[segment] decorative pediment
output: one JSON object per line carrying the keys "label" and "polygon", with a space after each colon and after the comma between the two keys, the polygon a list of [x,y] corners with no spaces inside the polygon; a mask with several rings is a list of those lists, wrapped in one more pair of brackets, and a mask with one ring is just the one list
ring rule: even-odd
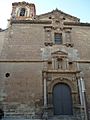
{"label": "decorative pediment", "polygon": [[66,58],[68,55],[69,54],[63,51],[59,50],[51,53],[52,57],[62,58]]}
{"label": "decorative pediment", "polygon": [[64,21],[67,22],[65,21],[72,22],[79,22],[80,20],[80,19],[76,17],[63,12],[60,10],[59,11],[56,7],[56,9],[50,12],[36,16],[39,18],[37,19],[49,19],[49,20],[53,19],[51,20],[56,19],[56,21],[58,24],[60,20]]}

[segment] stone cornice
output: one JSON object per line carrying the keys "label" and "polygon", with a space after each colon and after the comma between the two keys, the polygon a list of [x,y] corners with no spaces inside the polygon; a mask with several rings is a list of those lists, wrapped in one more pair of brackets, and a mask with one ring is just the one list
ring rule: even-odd
{"label": "stone cornice", "polygon": [[22,5],[35,6],[33,3],[29,3],[24,1],[22,2],[16,2],[12,3],[12,6]]}
{"label": "stone cornice", "polygon": [[11,24],[14,24],[12,23],[17,24],[24,24],[22,23],[26,24],[30,24],[28,23],[33,24],[51,24],[52,22],[51,21],[43,20],[11,20]]}
{"label": "stone cornice", "polygon": [[71,74],[80,73],[80,71],[78,70],[44,70],[42,71],[48,73],[52,73],[55,74],[53,73],[58,74]]}
{"label": "stone cornice", "polygon": [[44,26],[44,28],[52,28],[52,26]]}
{"label": "stone cornice", "polygon": [[38,59],[0,59],[0,63],[26,63],[39,62],[47,62],[45,63],[50,62],[52,62],[48,60]]}
{"label": "stone cornice", "polygon": [[74,62],[81,63],[89,63],[90,65],[90,60],[78,60]]}
{"label": "stone cornice", "polygon": [[90,24],[90,23],[84,23],[72,22],[64,22],[64,25],[68,25],[75,26],[88,26],[89,28]]}
{"label": "stone cornice", "polygon": [[7,59],[0,59],[0,63],[26,63],[39,62],[48,62],[43,60],[37,59],[33,59],[29,60],[25,59],[11,59],[13,60]]}

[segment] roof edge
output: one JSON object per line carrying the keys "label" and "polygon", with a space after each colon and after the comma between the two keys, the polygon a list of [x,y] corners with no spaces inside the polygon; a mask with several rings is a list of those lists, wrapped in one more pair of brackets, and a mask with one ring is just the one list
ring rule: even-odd
{"label": "roof edge", "polygon": [[30,3],[23,1],[21,2],[14,2],[12,3],[13,7],[15,5],[24,5],[22,4],[27,5],[31,6],[31,5],[35,6],[35,4],[34,3]]}
{"label": "roof edge", "polygon": [[52,12],[48,12],[43,14],[37,15],[39,18],[41,16],[50,14],[56,11],[56,12],[60,12],[61,14],[65,14],[65,15],[73,18],[78,20],[79,22],[80,20],[80,18],[73,16],[62,11],[56,8],[57,9],[50,11]]}

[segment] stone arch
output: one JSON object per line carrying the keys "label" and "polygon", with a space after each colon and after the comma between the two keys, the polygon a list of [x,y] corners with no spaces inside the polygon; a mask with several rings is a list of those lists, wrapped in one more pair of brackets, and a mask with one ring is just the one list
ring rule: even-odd
{"label": "stone arch", "polygon": [[60,84],[65,84],[69,86],[71,90],[71,92],[72,100],[73,104],[77,104],[78,102],[78,92],[77,85],[77,81],[75,82],[74,83],[72,79],[63,77],[64,78],[61,77],[60,77],[53,79],[48,85],[48,104],[51,104],[52,106],[52,101],[53,89],[55,85]]}
{"label": "stone arch", "polygon": [[18,16],[20,16],[21,9],[25,9],[25,15],[23,16],[28,17],[29,17],[29,8],[25,6],[26,7],[21,6],[17,8],[16,11],[16,16],[20,17]]}
{"label": "stone arch", "polygon": [[[71,90],[72,106],[75,104],[77,104],[78,100],[78,96],[77,85],[76,87],[77,82],[74,81],[74,83],[72,79],[63,77],[59,77],[54,79],[48,84],[48,104],[52,106],[53,106],[53,98],[53,92],[55,85],[62,84],[66,84]],[[53,107],[52,108],[51,112],[52,110],[52,115],[53,113]],[[74,110],[74,106],[72,109]]]}
{"label": "stone arch", "polygon": [[20,9],[20,15],[18,16],[25,16],[26,9],[23,7]]}
{"label": "stone arch", "polygon": [[48,92],[51,93],[52,93],[53,89],[53,87],[57,84],[62,83],[66,84],[71,88],[71,92],[75,91],[75,87],[73,83],[70,79],[64,78],[59,78],[61,77],[57,78],[51,81],[51,82],[48,86]]}

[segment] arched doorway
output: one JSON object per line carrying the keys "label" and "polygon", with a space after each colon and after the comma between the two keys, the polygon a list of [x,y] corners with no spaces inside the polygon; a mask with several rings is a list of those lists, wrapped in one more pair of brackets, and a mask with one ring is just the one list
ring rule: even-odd
{"label": "arched doorway", "polygon": [[54,113],[56,115],[72,115],[73,114],[72,107],[72,102],[71,91],[70,87],[66,84],[56,84],[53,89],[53,99]]}

